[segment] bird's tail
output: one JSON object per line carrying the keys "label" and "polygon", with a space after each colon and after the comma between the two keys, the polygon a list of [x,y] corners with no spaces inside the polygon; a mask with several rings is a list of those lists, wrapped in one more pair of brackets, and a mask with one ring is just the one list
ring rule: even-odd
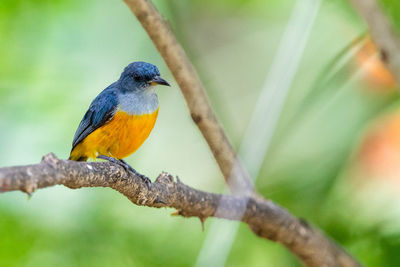
{"label": "bird's tail", "polygon": [[81,155],[83,154],[78,152],[80,151],[76,151],[78,150],[74,148],[73,150],[72,148],[70,155],[69,160],[76,161],[87,161],[88,157],[83,155]]}
{"label": "bird's tail", "polygon": [[87,161],[88,159],[88,157],[83,156],[79,157],[75,157],[71,156],[70,155],[69,160],[76,161]]}

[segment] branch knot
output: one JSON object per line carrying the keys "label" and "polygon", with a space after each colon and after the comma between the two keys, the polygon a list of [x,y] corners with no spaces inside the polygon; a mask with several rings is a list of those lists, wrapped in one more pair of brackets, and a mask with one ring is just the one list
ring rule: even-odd
{"label": "branch knot", "polygon": [[57,168],[61,160],[57,158],[57,156],[53,153],[49,153],[42,157],[41,163],[44,163],[49,165],[53,167],[53,168]]}
{"label": "branch knot", "polygon": [[173,187],[175,183],[174,182],[174,177],[170,174],[166,172],[162,172],[157,178],[155,182],[158,183],[165,185],[169,187]]}

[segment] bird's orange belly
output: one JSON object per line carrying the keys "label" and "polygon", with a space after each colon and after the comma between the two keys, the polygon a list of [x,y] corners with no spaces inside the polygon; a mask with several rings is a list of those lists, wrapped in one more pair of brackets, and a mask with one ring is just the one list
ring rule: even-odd
{"label": "bird's orange belly", "polygon": [[95,159],[99,155],[104,155],[113,157],[119,159],[125,158],[135,152],[143,143],[147,139],[155,124],[158,114],[158,108],[153,114],[131,115],[122,111],[117,111],[112,120],[89,135],[79,144],[75,147],[71,154],[74,152],[82,156]]}

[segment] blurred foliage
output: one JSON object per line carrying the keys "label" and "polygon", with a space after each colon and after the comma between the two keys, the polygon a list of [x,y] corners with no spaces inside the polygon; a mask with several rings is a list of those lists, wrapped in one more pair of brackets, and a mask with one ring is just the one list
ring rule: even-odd
{"label": "blurred foliage", "polygon": [[386,14],[388,14],[391,21],[395,26],[398,32],[400,32],[400,3],[399,1],[391,0],[380,0],[381,3],[383,7],[386,12]]}
{"label": "blurred foliage", "polygon": [[[321,228],[367,266],[395,266],[399,262],[400,236],[398,198],[400,179],[394,166],[400,166],[400,137],[398,133],[400,102],[395,88],[368,38],[364,36],[357,42],[352,42],[367,29],[346,0],[325,1],[321,9],[259,177],[256,185],[262,194]],[[105,87],[116,79],[124,66],[134,60],[149,61],[159,66],[167,80],[173,81],[165,65],[143,30],[122,1],[4,0],[0,2],[0,58],[0,150],[0,166],[38,162],[43,154],[52,151],[62,158],[67,158],[74,131],[91,100]],[[128,266],[193,266],[208,228],[203,233],[198,219],[185,219],[168,216],[172,211],[136,207],[118,193],[108,189],[91,189],[73,190],[57,187],[36,192],[28,202],[22,193],[0,194],[0,266]],[[235,146],[239,146],[260,90],[274,56],[294,2],[290,1],[257,0],[187,1],[155,1],[199,70],[217,114]],[[128,160],[139,170],[153,177],[163,170],[176,174],[186,183],[197,188],[218,193],[223,189],[223,180],[204,140],[193,124],[177,85],[173,84],[171,89],[160,89],[160,115],[154,131],[143,147]],[[227,266],[300,266],[298,260],[281,246],[258,238],[247,227],[242,225],[229,256]],[[398,0],[381,0],[397,27],[400,14]]]}

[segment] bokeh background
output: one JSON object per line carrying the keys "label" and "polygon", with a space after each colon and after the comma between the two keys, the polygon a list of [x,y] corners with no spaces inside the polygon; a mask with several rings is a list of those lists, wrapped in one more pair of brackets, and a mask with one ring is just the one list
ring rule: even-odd
{"label": "bokeh background", "polygon": [[[258,179],[256,186],[262,194],[321,228],[367,266],[396,266],[400,261],[400,100],[393,78],[381,62],[372,42],[365,35],[366,27],[346,0],[327,0],[322,3]],[[183,98],[169,71],[142,28],[122,1],[68,0],[1,0],[0,8],[0,166],[36,163],[49,151],[67,159],[75,130],[92,99],[104,88],[118,78],[124,66],[133,61],[140,60],[151,62],[159,67],[163,76],[172,83],[172,88],[159,88],[160,110],[158,121],[150,137],[139,151],[127,159],[135,168],[153,178],[163,170],[179,176],[185,184],[211,192],[221,192],[224,186],[222,177],[205,142],[192,122]],[[59,186],[35,192],[31,199],[19,192],[0,194],[0,266],[194,266],[212,219],[206,221],[204,233],[198,219],[186,219],[170,216],[171,209],[152,209],[133,205],[124,197],[111,189],[97,188],[73,190]],[[159,0],[154,2],[165,16],[202,77],[215,111],[235,146],[239,146],[295,2],[291,0],[200,0]],[[281,246],[258,238],[246,226],[241,225],[226,266],[300,266],[299,261]],[[382,4],[395,25],[400,28],[400,5],[397,0],[383,0]]]}

